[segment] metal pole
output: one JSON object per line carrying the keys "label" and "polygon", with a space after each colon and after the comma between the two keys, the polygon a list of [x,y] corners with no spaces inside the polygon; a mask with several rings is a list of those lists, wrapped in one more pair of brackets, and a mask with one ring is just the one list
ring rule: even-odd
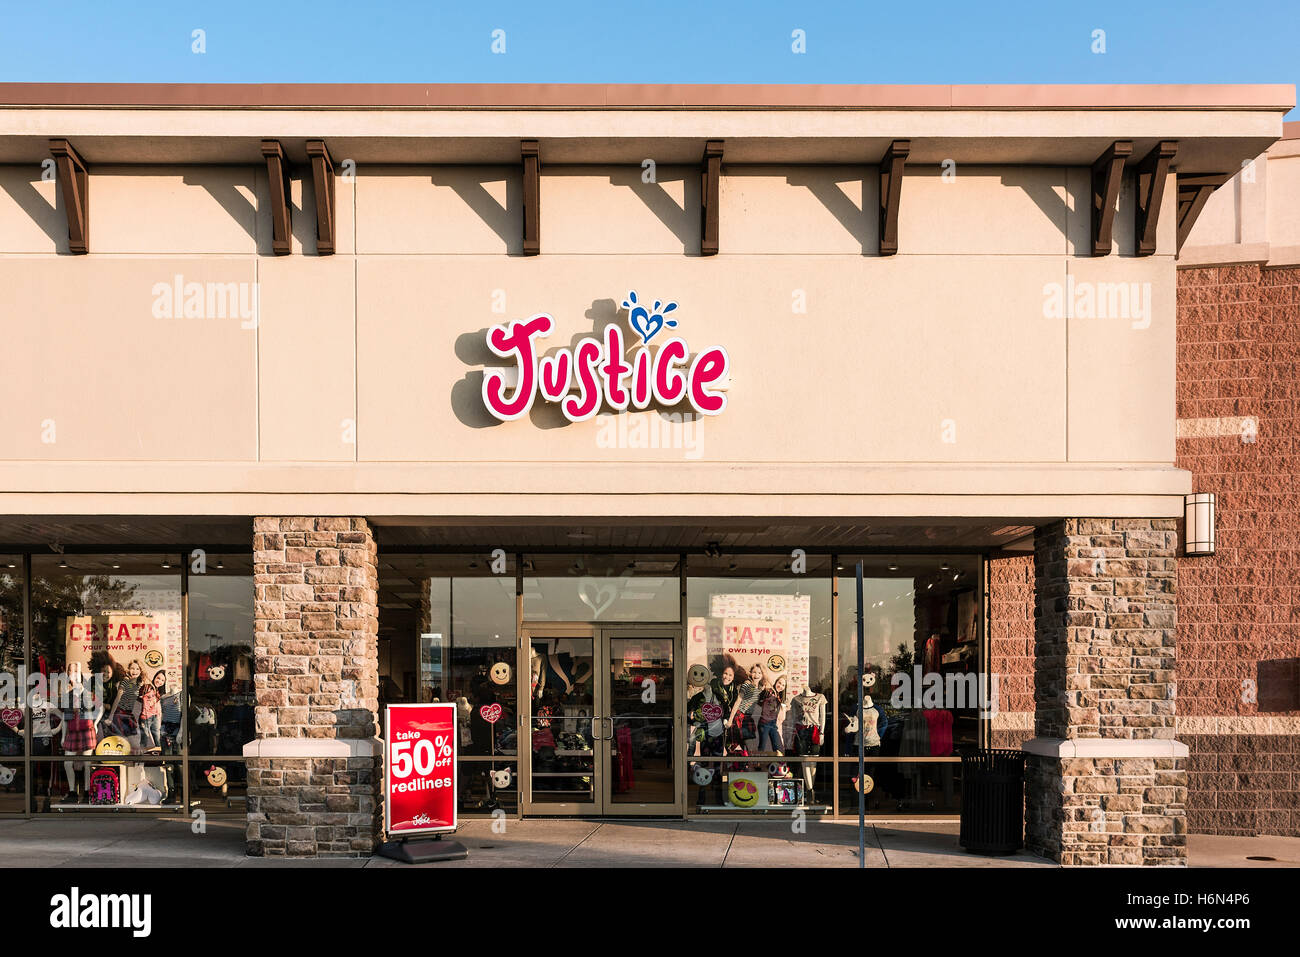
{"label": "metal pole", "polygon": [[865,768],[865,737],[863,731],[863,678],[865,662],[864,649],[864,609],[863,564],[860,560],[856,565],[857,633],[857,658],[858,776],[857,780],[859,828],[859,868],[865,868],[865,794],[863,789]]}

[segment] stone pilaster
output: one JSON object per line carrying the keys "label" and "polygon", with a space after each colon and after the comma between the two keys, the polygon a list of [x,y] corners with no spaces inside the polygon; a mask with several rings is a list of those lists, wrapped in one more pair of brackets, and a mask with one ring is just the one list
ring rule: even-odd
{"label": "stone pilaster", "polygon": [[1026,845],[1032,850],[1066,864],[1184,864],[1186,859],[1186,747],[1174,739],[1175,679],[1175,612],[1177,533],[1174,519],[1134,520],[1071,519],[1038,529],[1035,538],[1035,738],[1027,743]]}
{"label": "stone pilaster", "polygon": [[342,517],[257,517],[254,522],[256,740],[245,747],[249,767],[247,852],[255,856],[369,856],[380,839],[381,750],[378,738],[377,571],[375,542],[366,519]]}

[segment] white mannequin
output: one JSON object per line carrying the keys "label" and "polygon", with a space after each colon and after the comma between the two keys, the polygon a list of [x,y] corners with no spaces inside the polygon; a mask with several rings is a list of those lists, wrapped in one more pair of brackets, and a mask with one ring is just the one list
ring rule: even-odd
{"label": "white mannequin", "polygon": [[532,694],[534,699],[540,700],[544,691],[546,675],[544,664],[544,660],[535,646],[530,646],[530,669]]}
{"label": "white mannequin", "polygon": [[879,714],[875,709],[872,697],[868,694],[864,694],[862,701],[862,713],[861,732],[864,736],[863,744],[865,748],[878,747],[881,743],[877,728],[879,718]]}
{"label": "white mannequin", "polygon": [[[820,746],[825,743],[825,723],[826,701],[825,696],[815,691],[806,682],[801,692],[793,701],[796,718],[796,735],[800,727],[815,727],[817,731],[817,751],[820,752]],[[814,798],[814,788],[818,765],[812,761],[803,761],[802,766],[802,773],[805,785],[806,801],[811,802]]]}
{"label": "white mannequin", "polygon": [[[80,718],[89,718],[97,729],[104,712],[102,698],[92,690],[85,687],[84,676],[80,662],[74,662],[68,668],[68,687],[63,693],[67,698],[70,706],[69,713]],[[88,794],[91,768],[89,762],[64,760],[63,765],[70,792],[81,794],[83,790],[76,784],[76,769],[82,769],[84,778],[84,792]],[[85,756],[95,754],[94,746],[89,749],[70,752],[64,749],[64,753],[73,753]],[[60,728],[66,733],[68,725],[66,714]]]}

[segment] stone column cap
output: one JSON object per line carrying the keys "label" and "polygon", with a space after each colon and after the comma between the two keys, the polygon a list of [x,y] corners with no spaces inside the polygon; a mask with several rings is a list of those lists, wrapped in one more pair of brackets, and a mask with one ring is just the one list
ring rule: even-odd
{"label": "stone column cap", "polygon": [[272,757],[299,758],[350,758],[379,756],[383,754],[383,742],[378,737],[368,738],[323,738],[282,737],[257,739],[244,744],[243,757],[261,758]]}
{"label": "stone column cap", "polygon": [[1024,753],[1057,759],[1187,758],[1189,754],[1188,745],[1173,739],[1081,738],[1068,739],[1045,737],[1036,737],[1024,743],[1021,748]]}

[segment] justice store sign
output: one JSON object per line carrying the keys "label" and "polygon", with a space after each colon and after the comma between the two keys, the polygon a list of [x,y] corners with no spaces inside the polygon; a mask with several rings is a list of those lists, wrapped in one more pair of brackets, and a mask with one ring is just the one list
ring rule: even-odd
{"label": "justice store sign", "polygon": [[392,836],[409,836],[455,831],[457,824],[456,737],[457,710],[454,703],[438,704],[393,704],[388,706],[385,719],[386,766],[385,771],[385,830]]}
{"label": "justice store sign", "polygon": [[513,367],[485,369],[482,392],[485,407],[497,420],[512,421],[527,415],[538,399],[559,404],[564,417],[575,423],[592,419],[602,408],[646,410],[653,404],[670,408],[686,402],[698,415],[715,416],[726,410],[730,360],[725,349],[715,345],[693,356],[684,338],[671,337],[653,350],[650,343],[661,331],[678,326],[668,315],[677,309],[676,302],[641,304],[633,290],[622,303],[628,314],[628,324],[641,343],[627,360],[623,329],[614,323],[606,324],[601,338],[585,337],[574,347],[544,355],[541,341],[552,333],[556,323],[545,312],[488,329],[487,346],[498,357],[513,360]]}

